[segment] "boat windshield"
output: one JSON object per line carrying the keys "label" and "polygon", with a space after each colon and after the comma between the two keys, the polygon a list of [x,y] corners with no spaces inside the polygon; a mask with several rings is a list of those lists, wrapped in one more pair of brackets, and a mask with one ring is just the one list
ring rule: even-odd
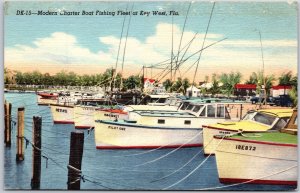
{"label": "boat windshield", "polygon": [[205,105],[196,105],[194,109],[193,108],[193,112],[197,112]]}
{"label": "boat windshield", "polygon": [[254,116],[256,113],[255,111],[250,111],[244,116],[243,120],[252,120]]}
{"label": "boat windshield", "polygon": [[253,116],[252,115],[252,119],[249,119],[254,121],[256,122],[268,125],[272,125],[276,119],[276,117],[271,115],[258,112]]}
{"label": "boat windshield", "polygon": [[181,107],[180,110],[185,110],[189,104],[189,102],[184,102]]}
{"label": "boat windshield", "polygon": [[189,104],[186,109],[187,110],[192,110],[194,106],[195,105]]}

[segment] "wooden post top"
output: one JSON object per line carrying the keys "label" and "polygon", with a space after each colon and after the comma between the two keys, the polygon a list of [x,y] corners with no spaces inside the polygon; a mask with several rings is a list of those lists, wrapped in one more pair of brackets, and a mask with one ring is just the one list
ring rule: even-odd
{"label": "wooden post top", "polygon": [[24,107],[20,107],[19,106],[18,111],[24,111],[26,109]]}

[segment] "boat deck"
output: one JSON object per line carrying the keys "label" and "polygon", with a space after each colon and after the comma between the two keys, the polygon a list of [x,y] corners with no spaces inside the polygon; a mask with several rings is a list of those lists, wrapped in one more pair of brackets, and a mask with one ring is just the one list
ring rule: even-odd
{"label": "boat deck", "polygon": [[285,133],[277,132],[271,132],[267,133],[246,133],[242,135],[237,135],[230,137],[233,139],[237,139],[250,141],[269,142],[279,143],[290,144],[297,144],[297,135],[293,135]]}

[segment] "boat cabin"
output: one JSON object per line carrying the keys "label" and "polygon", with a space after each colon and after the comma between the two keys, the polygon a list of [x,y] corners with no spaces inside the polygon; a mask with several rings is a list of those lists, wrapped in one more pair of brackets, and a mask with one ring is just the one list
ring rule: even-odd
{"label": "boat cabin", "polygon": [[223,121],[230,118],[227,108],[225,104],[219,103],[208,103],[196,104],[190,103],[185,110],[173,111],[165,111],[153,110],[149,111],[145,110],[141,111],[133,111],[129,113],[128,120],[136,122],[137,124],[152,125],[170,126],[193,127],[199,127],[203,124],[213,123],[217,121]]}
{"label": "boat cabin", "polygon": [[99,99],[79,99],[76,104],[76,105],[89,106],[95,106],[110,105],[115,105],[119,104],[115,101],[110,100],[108,99],[103,98]]}
{"label": "boat cabin", "polygon": [[291,111],[289,108],[288,110],[284,109],[280,110],[280,109],[275,110],[277,111],[267,110],[249,111],[243,118],[242,120],[246,120],[255,122],[256,123],[264,125],[270,128],[270,131],[275,130],[273,131],[277,131],[284,127],[288,122],[291,116]]}

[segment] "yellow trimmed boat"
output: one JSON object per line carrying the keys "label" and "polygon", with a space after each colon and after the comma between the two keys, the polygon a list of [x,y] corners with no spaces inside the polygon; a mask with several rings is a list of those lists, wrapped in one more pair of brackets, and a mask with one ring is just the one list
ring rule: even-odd
{"label": "yellow trimmed boat", "polygon": [[214,124],[203,126],[203,138],[204,154],[207,155],[214,154],[217,144],[213,137],[216,135],[228,135],[233,134],[240,131],[247,132],[264,132],[269,130],[273,130],[277,131],[284,127],[287,123],[293,112],[293,109],[262,109],[255,111],[250,111],[245,115],[243,119],[237,122],[227,122]]}
{"label": "yellow trimmed boat", "polygon": [[216,151],[216,159],[219,178],[221,183],[246,183],[263,184],[286,185],[297,185],[298,164],[297,137],[297,111],[295,110],[286,127],[279,131],[258,133],[246,133],[242,132],[241,134],[235,135],[229,137],[219,136],[214,137],[218,144]]}

